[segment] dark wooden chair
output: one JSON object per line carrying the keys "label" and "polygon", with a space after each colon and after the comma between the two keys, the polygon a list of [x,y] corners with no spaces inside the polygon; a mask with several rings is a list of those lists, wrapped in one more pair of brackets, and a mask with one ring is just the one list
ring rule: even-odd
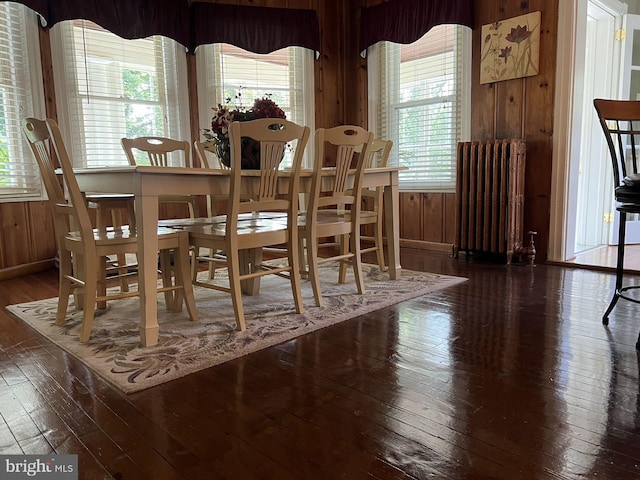
{"label": "dark wooden chair", "polygon": [[[609,305],[603,316],[603,324],[608,325],[610,315],[620,298],[640,304],[640,298],[633,295],[631,291],[640,287],[624,281],[624,262],[626,223],[628,214],[640,214],[640,180],[638,150],[640,146],[640,101],[616,100],[595,99],[594,103],[608,146],[613,169],[614,193],[616,204],[616,209],[619,213],[618,245],[615,290]],[[636,344],[636,349],[640,350],[640,334]]]}

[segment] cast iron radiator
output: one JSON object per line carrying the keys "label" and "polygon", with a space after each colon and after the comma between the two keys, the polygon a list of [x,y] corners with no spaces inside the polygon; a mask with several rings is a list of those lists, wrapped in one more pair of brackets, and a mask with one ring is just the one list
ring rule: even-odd
{"label": "cast iron radiator", "polygon": [[455,241],[453,251],[455,257],[459,251],[475,253],[504,254],[507,264],[511,263],[514,252],[522,249],[523,231],[524,177],[525,167],[526,144],[523,140],[510,139],[481,142],[458,142],[457,157],[456,207]]}

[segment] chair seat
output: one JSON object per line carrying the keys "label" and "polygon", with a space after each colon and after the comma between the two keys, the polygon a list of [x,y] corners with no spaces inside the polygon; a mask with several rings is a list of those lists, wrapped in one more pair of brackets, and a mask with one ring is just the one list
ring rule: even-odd
{"label": "chair seat", "polygon": [[[237,235],[257,235],[281,231],[286,232],[287,228],[287,217],[281,219],[261,218],[242,220],[238,222],[237,231]],[[191,237],[196,237],[200,235],[205,236],[208,238],[219,236],[225,238],[227,223],[216,223],[214,224],[205,224],[184,226],[182,230],[189,232]]]}
{"label": "chair seat", "polygon": [[[329,225],[350,222],[350,214],[348,210],[347,211],[334,209],[323,209],[318,211],[316,222],[319,225]],[[377,219],[377,213],[372,211],[360,211],[359,223],[364,224],[370,223],[369,220],[374,223]],[[298,225],[302,227],[306,226],[306,212],[299,215],[298,220]]]}
{"label": "chair seat", "polygon": [[[640,188],[637,186],[629,186],[623,185],[615,188],[615,197],[616,201],[620,203],[620,207],[625,206],[626,211],[636,211],[640,210]],[[637,210],[632,210],[634,208]]]}
{"label": "chair seat", "polygon": [[[162,227],[175,228],[193,227],[225,223],[227,218],[225,214],[212,217],[207,217],[185,218],[175,219],[159,220],[158,225]],[[286,222],[287,212],[251,212],[238,215],[239,222],[252,219],[284,219]]]}
{"label": "chair seat", "polygon": [[[116,245],[119,243],[125,244],[134,243],[138,241],[135,230],[130,229],[128,225],[124,225],[121,227],[108,227],[104,229],[93,229],[93,237],[95,240],[97,246],[109,244],[110,245]],[[158,236],[160,240],[164,237],[174,235],[178,232],[172,228],[158,227]],[[67,241],[81,241],[81,236],[80,232],[69,232],[65,238]]]}

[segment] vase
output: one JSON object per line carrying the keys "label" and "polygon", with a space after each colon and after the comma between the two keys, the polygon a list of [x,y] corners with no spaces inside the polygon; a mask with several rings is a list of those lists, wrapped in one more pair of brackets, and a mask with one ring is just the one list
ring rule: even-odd
{"label": "vase", "polygon": [[[260,143],[248,137],[241,137],[241,169],[253,169],[255,170],[260,169]],[[223,164],[228,167],[231,167],[230,150],[230,144],[217,144],[217,152],[220,159]]]}

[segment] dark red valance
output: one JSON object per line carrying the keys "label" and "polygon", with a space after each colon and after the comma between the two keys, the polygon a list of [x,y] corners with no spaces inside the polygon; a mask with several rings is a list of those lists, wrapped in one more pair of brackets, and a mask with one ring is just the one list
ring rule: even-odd
{"label": "dark red valance", "polygon": [[266,54],[290,46],[300,46],[319,52],[320,44],[319,22],[315,10],[257,7],[249,7],[236,5],[196,2],[191,5],[192,19],[192,45],[193,49],[201,45],[216,43],[228,43],[255,53]]}
{"label": "dark red valance", "polygon": [[16,0],[29,7],[41,15],[49,28],[62,21],[80,19],[89,20],[97,24],[122,38],[133,39],[143,38],[154,35],[160,35],[173,39],[188,48],[190,39],[189,24],[189,7],[188,0]]}
{"label": "dark red valance", "polygon": [[189,9],[188,0],[71,0],[59,1],[53,0],[49,7],[50,27],[63,20],[86,19],[125,39],[134,39],[143,38],[154,35],[161,35],[172,39],[187,47],[189,46]]}
{"label": "dark red valance", "polygon": [[196,2],[190,5],[188,0],[16,0],[40,14],[48,27],[65,20],[86,19],[123,38],[130,39],[144,38],[153,35],[161,35],[177,41],[193,52],[197,46],[212,43],[228,43],[255,53],[269,53],[288,46],[300,46],[319,52],[320,48],[319,22],[315,10],[258,7]]}
{"label": "dark red valance", "polygon": [[387,2],[363,9],[361,19],[360,51],[364,51],[369,47],[380,41],[389,41],[404,44],[409,44],[419,39],[434,26],[444,24],[456,24],[463,25],[473,28],[473,0],[391,0]]}

